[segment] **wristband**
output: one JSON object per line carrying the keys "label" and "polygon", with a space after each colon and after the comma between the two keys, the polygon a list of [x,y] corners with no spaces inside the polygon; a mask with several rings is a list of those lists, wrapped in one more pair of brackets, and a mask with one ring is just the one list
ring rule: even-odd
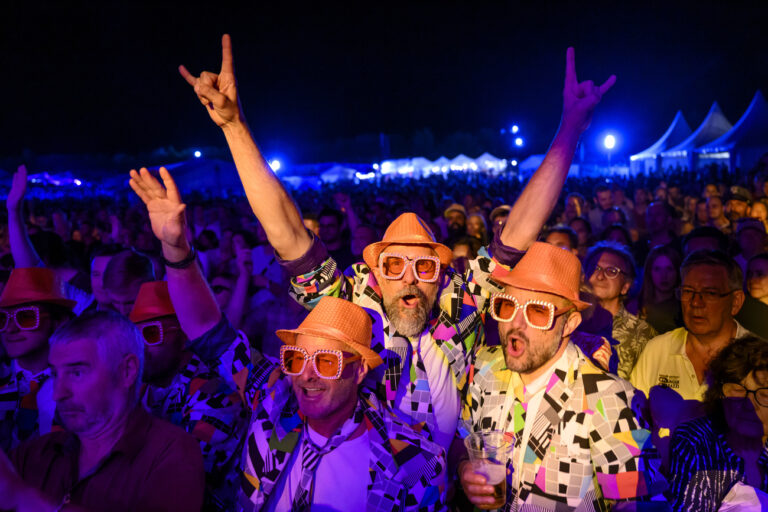
{"label": "wristband", "polygon": [[168,260],[161,256],[161,259],[164,265],[170,268],[177,269],[183,269],[188,267],[195,262],[197,253],[193,245],[190,250],[189,254],[185,258],[180,261],[176,262],[172,262]]}

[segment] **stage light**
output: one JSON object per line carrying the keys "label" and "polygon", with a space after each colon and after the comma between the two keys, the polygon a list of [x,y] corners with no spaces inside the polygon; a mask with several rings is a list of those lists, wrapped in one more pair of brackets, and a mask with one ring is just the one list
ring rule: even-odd
{"label": "stage light", "polygon": [[277,171],[280,170],[281,166],[281,162],[277,159],[272,159],[274,160],[269,161],[269,165],[273,171]]}
{"label": "stage light", "polygon": [[513,125],[511,128],[511,133],[515,134],[519,132],[519,126],[517,125]]}
{"label": "stage light", "polygon": [[194,157],[196,158],[200,158],[202,155],[201,151],[197,150],[195,151],[194,152]]}
{"label": "stage light", "polygon": [[609,134],[605,136],[604,141],[604,145],[606,149],[610,150],[614,148],[616,144],[616,139],[614,135]]}
{"label": "stage light", "polygon": [[517,137],[514,141],[514,143],[517,147],[521,147],[524,145],[524,141],[521,137]]}
{"label": "stage light", "polygon": [[77,179],[74,179],[74,184],[77,186],[81,186],[82,184],[81,180]]}
{"label": "stage light", "polygon": [[379,170],[379,166],[380,167],[378,163],[374,163],[373,166],[372,166],[374,170]]}
{"label": "stage light", "polygon": [[513,159],[511,162],[510,162],[512,166],[516,166],[518,165],[518,161]]}

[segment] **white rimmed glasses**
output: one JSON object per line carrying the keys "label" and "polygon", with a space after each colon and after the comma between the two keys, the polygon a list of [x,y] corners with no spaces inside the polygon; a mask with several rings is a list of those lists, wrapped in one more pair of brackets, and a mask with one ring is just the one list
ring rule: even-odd
{"label": "white rimmed glasses", "polygon": [[289,345],[282,345],[280,352],[280,363],[282,371],[287,375],[295,376],[303,373],[308,361],[312,361],[312,366],[317,376],[323,379],[333,380],[340,379],[344,366],[350,362],[361,359],[361,355],[346,355],[341,350],[325,349],[318,349],[311,355],[304,349],[300,347]]}
{"label": "white rimmed glasses", "polygon": [[490,309],[491,315],[496,321],[503,323],[512,321],[521,308],[523,311],[523,316],[527,324],[532,328],[542,330],[549,330],[553,325],[555,318],[573,309],[574,306],[558,309],[553,303],[541,300],[529,300],[521,305],[517,298],[511,295],[498,293],[492,296]]}
{"label": "white rimmed glasses", "polygon": [[34,330],[39,327],[40,315],[40,310],[38,306],[30,305],[12,309],[6,309],[0,310],[0,332],[6,331],[10,326],[11,319],[15,323],[19,330]]}
{"label": "white rimmed glasses", "polygon": [[410,265],[415,277],[419,281],[429,283],[435,282],[439,278],[440,264],[440,259],[435,256],[418,256],[413,258],[397,253],[382,252],[379,257],[379,269],[382,276],[387,279],[394,280],[402,279],[409,265]]}
{"label": "white rimmed glasses", "polygon": [[150,321],[137,324],[137,326],[140,330],[144,339],[145,344],[149,346],[155,346],[163,343],[164,336],[164,332],[162,324],[160,321]]}

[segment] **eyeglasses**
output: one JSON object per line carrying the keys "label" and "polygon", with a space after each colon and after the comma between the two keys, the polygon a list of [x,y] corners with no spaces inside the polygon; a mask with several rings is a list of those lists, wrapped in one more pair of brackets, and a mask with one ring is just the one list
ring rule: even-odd
{"label": "eyeglasses", "polygon": [[152,321],[138,324],[136,326],[140,329],[146,345],[151,346],[162,344],[164,339],[164,332],[162,324],[160,321]]}
{"label": "eyeglasses", "polygon": [[379,267],[381,275],[387,279],[394,280],[401,279],[404,275],[408,266],[411,265],[415,277],[418,281],[430,283],[435,281],[439,278],[440,258],[433,256],[419,256],[414,258],[410,258],[401,254],[393,253],[381,253],[379,259]]}
{"label": "eyeglasses", "polygon": [[691,288],[678,288],[676,291],[676,295],[678,299],[684,302],[689,302],[694,300],[698,294],[704,302],[713,303],[733,293],[733,290],[723,293],[711,290],[706,290],[698,291]]}
{"label": "eyeglasses", "polygon": [[621,274],[626,272],[617,267],[612,266],[603,268],[596,264],[593,271],[593,275],[598,273],[602,273],[608,279],[613,279],[617,278]]}
{"label": "eyeglasses", "polygon": [[317,376],[323,379],[334,380],[340,378],[344,367],[347,363],[360,359],[360,355],[345,356],[341,350],[321,349],[315,351],[311,356],[304,348],[287,345],[282,345],[280,352],[280,362],[283,373],[293,376],[302,374],[308,361],[312,362],[313,368]]}
{"label": "eyeglasses", "polygon": [[491,299],[491,304],[490,311],[493,318],[499,322],[511,322],[516,315],[519,309],[523,309],[523,316],[527,324],[534,329],[547,330],[551,328],[555,318],[571,310],[574,306],[562,309],[558,309],[555,305],[547,301],[535,300],[530,300],[521,305],[515,297],[507,294],[494,294]]}
{"label": "eyeglasses", "polygon": [[33,330],[39,328],[40,314],[39,307],[33,305],[21,307],[11,310],[0,310],[0,332],[6,331],[10,326],[10,321],[12,318],[19,330]]}
{"label": "eyeglasses", "polygon": [[754,394],[756,403],[763,407],[768,407],[768,388],[759,388],[755,390],[751,390],[746,388],[740,384],[736,383],[725,383],[722,387],[723,396],[731,398],[746,398],[750,394]]}

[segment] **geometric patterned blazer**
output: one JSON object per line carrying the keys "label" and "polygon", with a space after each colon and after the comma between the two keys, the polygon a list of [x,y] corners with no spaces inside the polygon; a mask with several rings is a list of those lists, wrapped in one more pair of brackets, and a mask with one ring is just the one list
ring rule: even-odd
{"label": "geometric patterned blazer", "polygon": [[[374,394],[361,389],[359,396],[364,408],[364,423],[367,427],[370,449],[368,454],[369,468],[367,481],[368,511],[386,512],[395,510],[420,511],[443,510],[445,501],[445,456],[442,447],[429,441],[382,407]],[[264,393],[253,414],[244,457],[239,510],[260,510],[270,498],[274,489],[290,460],[293,450],[301,446],[300,442],[303,420],[291,389],[289,379],[275,374],[271,380],[275,380]]]}
{"label": "geometric patterned blazer", "polygon": [[[534,418],[526,418],[527,402],[524,387],[518,373],[507,370],[502,346],[484,347],[478,352],[462,414],[462,434],[483,429],[502,429],[506,425],[516,435],[512,458],[515,462],[514,470],[522,473],[519,489],[513,488],[512,470],[507,474],[507,504],[504,510],[604,511],[615,501],[660,501],[659,510],[668,509],[661,494],[666,488],[666,482],[659,472],[659,459],[648,430],[642,427],[643,422],[632,410],[635,389],[627,382],[598,368],[574,345],[570,343],[564,354],[556,363]],[[509,389],[515,395],[503,425],[499,422]],[[525,422],[533,422],[527,446],[521,447]],[[522,468],[516,467],[524,449]],[[611,510],[621,510],[624,503],[619,503]]]}

